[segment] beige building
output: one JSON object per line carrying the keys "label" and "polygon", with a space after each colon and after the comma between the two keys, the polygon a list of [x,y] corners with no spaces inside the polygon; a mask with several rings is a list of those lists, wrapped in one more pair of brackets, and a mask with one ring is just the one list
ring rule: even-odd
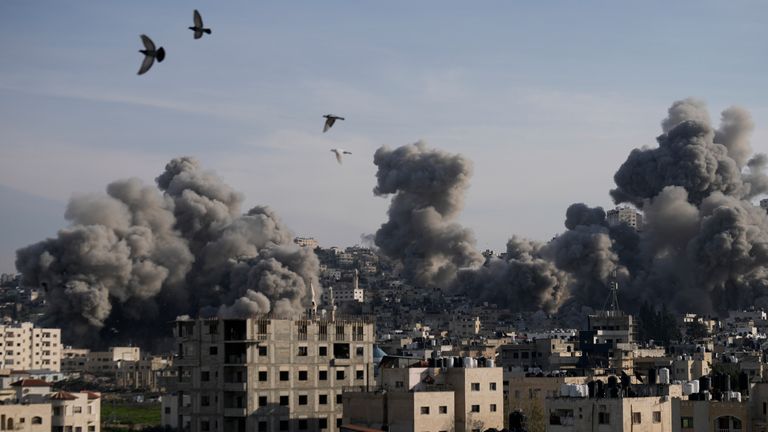
{"label": "beige building", "polygon": [[169,384],[169,393],[175,393],[177,419],[174,423],[181,427],[189,426],[190,431],[230,432],[253,431],[337,431],[342,419],[342,389],[349,386],[373,384],[373,343],[375,339],[373,321],[365,317],[334,319],[332,312],[326,320],[311,313],[308,319],[279,319],[267,315],[244,319],[181,319],[176,322],[174,332],[179,353],[173,363],[177,376],[174,385]]}
{"label": "beige building", "polygon": [[374,387],[349,388],[344,394],[344,425],[379,428],[387,426],[389,431],[396,432],[448,431],[465,432],[484,431],[491,428],[502,429],[504,424],[502,380],[502,369],[497,367],[412,367],[403,368],[381,368],[381,385]]}
{"label": "beige building", "polygon": [[590,432],[594,431],[607,432],[669,432],[672,424],[672,404],[670,396],[655,396],[653,397],[634,397],[599,399],[572,397],[565,397],[547,398],[545,403],[547,418],[546,431],[551,432]]}
{"label": "beige building", "polygon": [[84,432],[99,432],[101,423],[100,410],[101,403],[99,394],[91,392],[83,392],[73,393],[60,391],[49,396],[51,407],[51,423],[53,432],[75,432],[79,431]]}
{"label": "beige building", "polygon": [[40,403],[38,404],[6,404],[0,405],[0,430],[27,432],[52,432],[51,413],[51,403]]}
{"label": "beige building", "polygon": [[643,215],[633,208],[629,207],[617,207],[614,209],[608,210],[606,216],[607,221],[610,226],[615,226],[623,222],[636,230],[642,230],[643,222]]}
{"label": "beige building", "polygon": [[67,347],[63,350],[61,364],[64,371],[72,373],[79,372],[89,373],[97,376],[114,378],[114,382],[117,386],[127,388],[157,390],[159,385],[158,380],[159,372],[168,367],[170,363],[168,359],[160,356],[142,356],[140,347],[110,347],[108,351],[92,351],[85,349],[78,349]]}
{"label": "beige building", "polygon": [[546,397],[556,397],[560,394],[561,388],[564,384],[586,384],[589,379],[588,377],[537,377],[515,376],[505,370],[504,375],[504,394],[507,410],[505,411],[506,415],[516,411],[522,412],[528,420],[544,424],[544,412]]}
{"label": "beige building", "polygon": [[481,330],[481,319],[476,315],[475,317],[466,317],[456,318],[449,321],[449,336],[456,338],[462,338],[473,337],[479,334]]}
{"label": "beige building", "polygon": [[56,372],[60,371],[60,364],[62,348],[60,341],[61,330],[50,328],[35,328],[32,323],[21,323],[0,325],[0,369],[12,369],[16,370],[33,369],[48,369]]}

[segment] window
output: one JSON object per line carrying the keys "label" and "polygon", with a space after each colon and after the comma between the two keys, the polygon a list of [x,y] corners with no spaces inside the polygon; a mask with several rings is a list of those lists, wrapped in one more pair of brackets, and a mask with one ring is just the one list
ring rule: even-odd
{"label": "window", "polygon": [[61,407],[53,407],[53,415],[56,416],[60,416],[62,415],[62,411]]}
{"label": "window", "polygon": [[263,382],[268,380],[266,371],[259,371],[258,374],[258,380]]}
{"label": "window", "polygon": [[342,394],[336,394],[336,404],[342,404]]}
{"label": "window", "polygon": [[200,430],[206,432],[210,430],[210,425],[209,421],[201,421],[200,424]]}
{"label": "window", "polygon": [[268,402],[268,400],[267,396],[259,396],[258,401],[258,406],[261,407],[266,406]]}
{"label": "window", "polygon": [[336,379],[339,380],[343,380],[345,377],[345,373],[343,369],[336,371]]}
{"label": "window", "polygon": [[301,430],[307,430],[308,426],[308,420],[306,419],[299,419],[298,422],[298,429]]}
{"label": "window", "polygon": [[258,355],[261,356],[267,356],[267,347],[265,346],[259,346],[258,349]]}
{"label": "window", "polygon": [[279,399],[279,404],[282,406],[288,406],[289,404],[289,396],[285,395],[287,396],[280,396]]}
{"label": "window", "polygon": [[200,401],[201,406],[205,407],[210,406],[210,400],[209,396],[205,395],[202,395]]}
{"label": "window", "polygon": [[328,396],[325,394],[320,394],[319,397],[319,404],[322,405],[327,405],[328,401]]}
{"label": "window", "polygon": [[637,412],[633,412],[632,415],[632,424],[641,424],[642,420],[642,418],[641,413]]}
{"label": "window", "polygon": [[684,429],[693,429],[694,427],[693,417],[681,417],[681,428]]}
{"label": "window", "polygon": [[298,356],[308,356],[308,347],[306,346],[302,346],[298,347]]}
{"label": "window", "polygon": [[359,357],[363,357],[364,355],[364,347],[356,347],[356,356]]}
{"label": "window", "polygon": [[298,374],[298,379],[301,381],[307,381],[308,377],[308,371],[299,371]]}
{"label": "window", "polygon": [[323,357],[327,356],[328,348],[325,346],[320,346],[319,349],[318,355],[322,357]]}
{"label": "window", "polygon": [[200,373],[200,377],[201,381],[206,382],[210,380],[210,372],[208,371],[201,371]]}
{"label": "window", "polygon": [[661,411],[654,411],[653,414],[653,423],[661,423]]}
{"label": "window", "polygon": [[480,411],[480,405],[472,405],[471,408],[471,412],[475,413],[479,413]]}
{"label": "window", "polygon": [[258,424],[258,431],[261,432],[266,432],[267,430],[267,422],[265,421],[260,421]]}
{"label": "window", "polygon": [[496,391],[497,389],[497,383],[493,382],[489,384],[489,390],[492,391]]}
{"label": "window", "polygon": [[396,381],[395,383],[395,387],[398,388],[403,388],[404,386],[404,382],[402,381]]}
{"label": "window", "polygon": [[430,409],[428,406],[424,406],[420,408],[420,411],[421,415],[427,415],[430,413]]}
{"label": "window", "polygon": [[610,414],[606,412],[599,412],[598,415],[598,424],[603,424],[607,425],[610,424]]}
{"label": "window", "polygon": [[490,412],[496,412],[497,410],[497,405],[495,404],[491,404],[490,407]]}
{"label": "window", "polygon": [[439,406],[439,414],[447,414],[447,406]]}
{"label": "window", "polygon": [[357,370],[356,373],[356,378],[357,380],[361,380],[364,379],[364,371],[362,370]]}
{"label": "window", "polygon": [[333,348],[333,352],[334,358],[339,359],[350,359],[350,344],[346,343],[334,343]]}
{"label": "window", "polygon": [[282,431],[287,431],[289,428],[289,421],[285,420],[280,420],[279,425],[279,430]]}
{"label": "window", "polygon": [[33,417],[32,416],[31,423],[34,424],[42,424],[43,422],[41,417],[37,416]]}
{"label": "window", "polygon": [[217,346],[213,346],[209,347],[209,355],[213,356],[217,355]]}
{"label": "window", "polygon": [[280,381],[288,381],[289,379],[289,372],[287,371],[280,371],[279,373],[279,377]]}
{"label": "window", "polygon": [[306,395],[299,395],[299,405],[307,405],[308,403],[308,396]]}
{"label": "window", "polygon": [[322,370],[318,372],[318,379],[322,381],[323,380],[327,380],[328,378],[328,371],[326,371]]}
{"label": "window", "polygon": [[480,383],[471,383],[471,391],[480,391]]}
{"label": "window", "polygon": [[321,418],[319,419],[319,423],[318,425],[320,429],[328,428],[327,427],[327,418]]}
{"label": "window", "polygon": [[169,407],[165,407],[164,410],[165,414],[171,414],[171,408]]}

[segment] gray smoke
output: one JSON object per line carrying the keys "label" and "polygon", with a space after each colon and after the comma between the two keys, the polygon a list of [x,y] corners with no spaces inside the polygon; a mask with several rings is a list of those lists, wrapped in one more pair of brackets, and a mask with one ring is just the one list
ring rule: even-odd
{"label": "gray smoke", "polygon": [[492,257],[480,269],[466,269],[460,271],[457,283],[461,290],[474,298],[495,303],[517,311],[542,309],[548,312],[555,312],[569,295],[568,287],[569,283],[567,273],[558,269],[553,262],[544,256],[542,244],[513,236],[508,242],[506,252],[503,258]]}
{"label": "gray smoke", "polygon": [[27,285],[43,287],[47,292],[49,306],[43,321],[47,325],[62,326],[65,339],[96,347],[104,339],[150,343],[156,336],[157,323],[173,320],[178,315],[216,309],[228,316],[238,311],[273,312],[287,316],[299,315],[308,304],[310,281],[318,288],[319,263],[312,251],[293,245],[291,233],[271,210],[265,207],[255,207],[245,214],[239,214],[242,197],[211,172],[203,171],[193,158],[179,158],[171,161],[157,180],[160,190],[133,179],[114,182],[107,187],[107,195],[86,195],[72,198],[65,216],[72,223],[53,238],[17,250],[17,266]]}
{"label": "gray smoke", "polygon": [[483,260],[482,255],[476,250],[473,232],[454,222],[463,205],[463,195],[468,187],[471,174],[471,163],[462,156],[428,148],[422,141],[414,144],[402,146],[392,150],[386,147],[379,148],[374,155],[374,163],[377,167],[377,184],[373,193],[378,196],[393,195],[388,213],[390,219],[380,227],[375,236],[375,243],[383,254],[402,263],[404,276],[419,285],[445,287],[452,283],[459,268],[478,266]]}

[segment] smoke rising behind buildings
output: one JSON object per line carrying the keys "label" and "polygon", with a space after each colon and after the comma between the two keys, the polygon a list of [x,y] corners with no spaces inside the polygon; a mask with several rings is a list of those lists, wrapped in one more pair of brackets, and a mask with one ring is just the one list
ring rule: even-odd
{"label": "smoke rising behind buildings", "polygon": [[47,291],[49,307],[43,324],[63,327],[69,340],[77,339],[93,346],[108,336],[113,343],[117,340],[140,342],[154,339],[157,323],[173,320],[177,315],[199,312],[230,316],[269,311],[288,316],[302,313],[309,300],[309,282],[318,287],[319,262],[312,251],[293,244],[291,233],[269,208],[258,206],[241,215],[242,196],[225,184],[213,173],[203,170],[193,158],[177,158],[168,163],[165,170],[157,179],[157,187],[144,185],[137,179],[120,180],[107,185],[107,194],[78,196],[70,201],[66,215],[71,224],[55,236],[17,251],[17,266],[27,284],[41,286]]}

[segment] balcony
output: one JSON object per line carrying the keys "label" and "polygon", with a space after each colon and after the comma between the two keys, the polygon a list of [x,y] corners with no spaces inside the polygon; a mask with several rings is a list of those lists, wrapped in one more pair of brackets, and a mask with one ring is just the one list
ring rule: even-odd
{"label": "balcony", "polygon": [[247,415],[247,409],[245,408],[225,408],[224,411],[224,416],[227,417],[246,417]]}
{"label": "balcony", "polygon": [[226,391],[235,391],[242,392],[247,391],[247,382],[225,382],[223,385],[223,390]]}

